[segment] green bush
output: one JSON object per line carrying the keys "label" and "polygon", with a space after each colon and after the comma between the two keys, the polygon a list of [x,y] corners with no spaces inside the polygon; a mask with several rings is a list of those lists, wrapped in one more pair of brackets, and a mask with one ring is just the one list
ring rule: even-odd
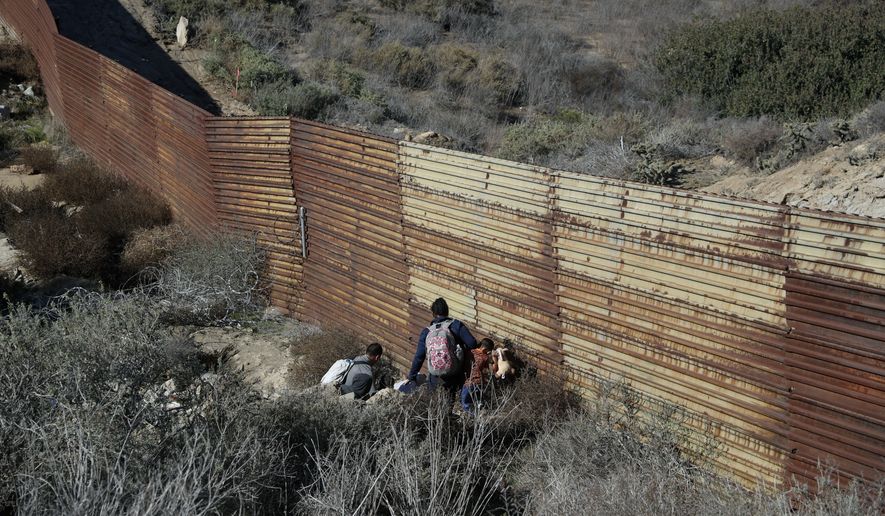
{"label": "green bush", "polygon": [[365,75],[340,61],[334,60],[324,60],[317,63],[312,67],[311,76],[315,80],[333,85],[341,94],[352,97],[358,98],[362,95],[365,82]]}
{"label": "green bush", "polygon": [[471,76],[478,65],[478,53],[472,49],[451,43],[447,43],[434,48],[434,57],[439,72],[438,78],[442,86],[453,93],[462,93],[467,86]]}
{"label": "green bush", "polygon": [[339,96],[337,92],[323,85],[313,82],[305,82],[293,85],[289,82],[278,82],[264,85],[251,95],[251,102],[262,116],[283,116],[292,115],[307,119],[319,119],[327,108],[338,100]]}
{"label": "green bush", "polygon": [[737,117],[768,115],[784,119],[812,120],[824,116],[848,114],[865,106],[885,93],[885,46],[881,30],[885,23],[885,11],[880,2],[861,2],[847,5],[831,3],[821,7],[795,8],[784,11],[757,10],[742,14],[731,20],[695,23],[674,32],[656,54],[655,63],[663,77],[668,96],[697,95],[708,100],[724,114]]}
{"label": "green bush", "polygon": [[430,55],[421,48],[413,47],[408,47],[397,42],[387,42],[372,53],[373,60],[379,71],[388,75],[397,84],[401,86],[418,89],[427,86],[433,81],[435,74],[435,65]]}
{"label": "green bush", "polygon": [[484,103],[496,104],[503,107],[511,106],[518,102],[522,83],[518,71],[506,61],[496,56],[485,56],[480,62],[476,73],[472,79],[474,92],[478,94],[480,101]]}
{"label": "green bush", "polygon": [[558,153],[562,153],[573,156],[579,155],[593,137],[594,121],[575,111],[567,110],[561,112],[559,116],[539,118],[526,123],[512,126],[507,130],[496,152],[496,156],[516,161],[539,163],[545,163],[546,159]]}

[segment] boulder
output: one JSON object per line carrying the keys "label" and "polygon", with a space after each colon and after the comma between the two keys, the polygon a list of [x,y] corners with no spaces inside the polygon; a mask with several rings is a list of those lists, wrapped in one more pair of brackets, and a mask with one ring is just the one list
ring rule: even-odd
{"label": "boulder", "polygon": [[188,19],[182,16],[179,21],[177,25],[176,32],[176,37],[179,47],[183,49],[187,45],[188,41],[188,27],[189,23]]}

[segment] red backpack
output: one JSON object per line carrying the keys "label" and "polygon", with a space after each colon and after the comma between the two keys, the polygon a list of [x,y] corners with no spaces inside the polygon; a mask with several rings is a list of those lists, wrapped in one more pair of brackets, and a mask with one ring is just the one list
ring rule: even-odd
{"label": "red backpack", "polygon": [[453,318],[429,325],[425,343],[428,360],[428,373],[435,376],[446,376],[462,372],[464,355],[463,350],[457,343],[450,329]]}

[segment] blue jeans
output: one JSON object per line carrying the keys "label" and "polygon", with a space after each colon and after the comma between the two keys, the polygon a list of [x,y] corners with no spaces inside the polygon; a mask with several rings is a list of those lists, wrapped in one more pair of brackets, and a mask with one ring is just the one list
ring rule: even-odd
{"label": "blue jeans", "polygon": [[479,385],[465,385],[461,390],[461,405],[465,412],[472,414],[475,412],[475,406],[481,406],[482,392],[482,387]]}

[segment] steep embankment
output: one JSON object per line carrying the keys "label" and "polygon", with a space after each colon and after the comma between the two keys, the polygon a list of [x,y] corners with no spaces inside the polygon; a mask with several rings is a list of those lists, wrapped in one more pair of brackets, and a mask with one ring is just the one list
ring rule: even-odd
{"label": "steep embankment", "polygon": [[768,176],[752,175],[734,175],[703,189],[707,192],[731,195],[799,207],[843,212],[874,217],[885,218],[885,135],[880,134],[859,142],[851,142],[838,147],[833,147]]}

